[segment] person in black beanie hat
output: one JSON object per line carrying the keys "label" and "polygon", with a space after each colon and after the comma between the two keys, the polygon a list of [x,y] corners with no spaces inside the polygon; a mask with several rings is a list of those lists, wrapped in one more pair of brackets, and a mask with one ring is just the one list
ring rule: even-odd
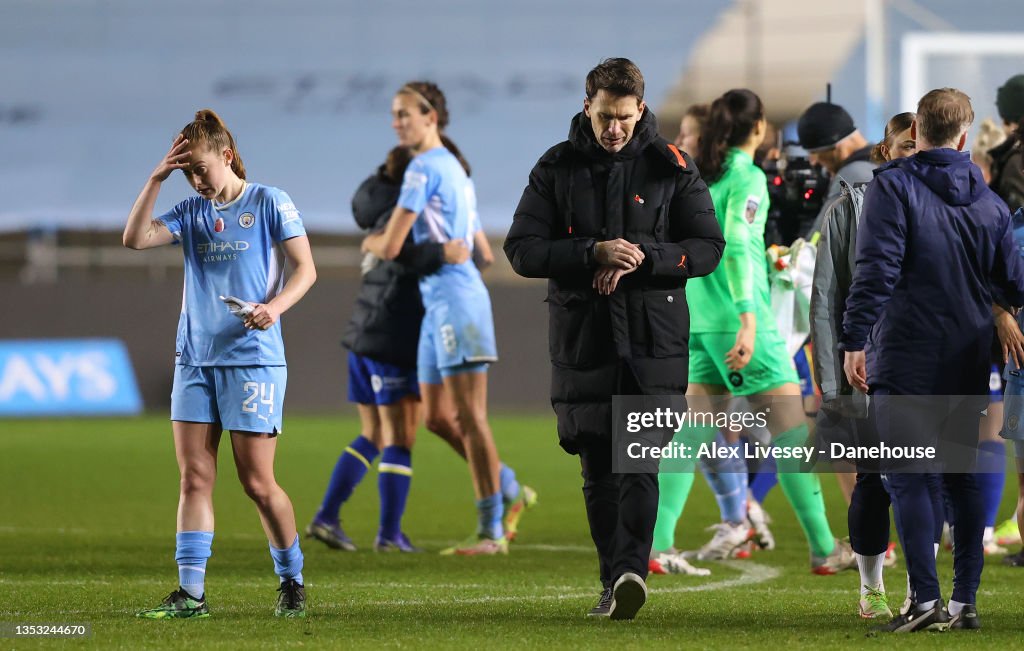
{"label": "person in black beanie hat", "polygon": [[831,174],[831,181],[820,212],[813,222],[810,232],[805,235],[807,239],[820,230],[825,210],[833,198],[840,194],[840,179],[850,184],[866,183],[871,180],[875,166],[870,159],[871,145],[858,130],[848,112],[839,105],[828,102],[818,102],[806,109],[799,119],[797,129],[800,145],[809,152],[810,163],[823,166]]}
{"label": "person in black beanie hat", "polygon": [[1003,143],[988,152],[992,160],[990,186],[1007,204],[1012,212],[1024,205],[1024,162],[1020,148],[1016,146],[1021,138],[1020,129],[1024,120],[1024,74],[1019,74],[1012,77],[1001,87],[997,91],[996,105],[1008,137]]}

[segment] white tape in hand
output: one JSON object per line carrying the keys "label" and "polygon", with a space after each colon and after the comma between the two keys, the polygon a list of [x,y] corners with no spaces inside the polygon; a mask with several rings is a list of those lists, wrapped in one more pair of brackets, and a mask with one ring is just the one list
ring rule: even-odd
{"label": "white tape in hand", "polygon": [[254,308],[251,304],[243,300],[233,296],[221,296],[219,297],[226,305],[231,313],[240,319],[244,320],[247,316],[253,312]]}

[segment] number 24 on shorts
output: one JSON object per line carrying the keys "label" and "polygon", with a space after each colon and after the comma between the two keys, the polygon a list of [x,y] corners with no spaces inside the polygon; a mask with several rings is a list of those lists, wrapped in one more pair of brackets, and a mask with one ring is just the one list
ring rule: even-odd
{"label": "number 24 on shorts", "polygon": [[269,414],[274,414],[275,383],[255,382],[250,381],[243,384],[243,391],[246,395],[242,402],[242,411],[248,413],[258,413],[259,409],[259,405],[266,405]]}

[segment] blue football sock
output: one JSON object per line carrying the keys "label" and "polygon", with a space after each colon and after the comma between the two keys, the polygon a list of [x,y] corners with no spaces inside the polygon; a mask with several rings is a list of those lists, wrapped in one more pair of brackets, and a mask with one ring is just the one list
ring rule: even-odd
{"label": "blue football sock", "polygon": [[757,474],[749,483],[751,494],[758,503],[763,503],[765,498],[771,489],[778,483],[776,462],[774,458],[770,457],[760,464]]}
{"label": "blue football sock", "polygon": [[977,463],[976,481],[985,505],[985,525],[994,528],[1004,488],[1006,464],[1004,443],[1000,441],[984,441],[979,444]]}
{"label": "blue football sock", "polygon": [[213,532],[199,531],[185,531],[176,534],[176,542],[175,559],[178,565],[180,586],[197,600],[205,595],[205,576],[207,562],[212,553]]}
{"label": "blue football sock", "polygon": [[516,478],[516,474],[513,469],[502,463],[500,469],[500,473],[499,477],[503,502],[507,506],[516,500],[520,494],[520,486]]}
{"label": "blue football sock", "polygon": [[379,535],[390,540],[397,538],[401,530],[401,521],[405,508],[411,484],[412,473],[411,462],[411,450],[397,445],[384,448],[378,468],[378,484],[381,506]]}
{"label": "blue football sock", "polygon": [[502,499],[502,495],[499,491],[492,496],[475,501],[478,512],[478,534],[493,539],[500,539],[504,534],[502,520],[504,512]]}
{"label": "blue football sock", "polygon": [[[715,494],[723,522],[740,523],[746,519],[747,479],[746,466],[741,454],[734,458],[704,460],[701,464],[702,473]],[[742,451],[741,443],[728,444],[720,432],[716,435],[716,445]]]}
{"label": "blue football sock", "polygon": [[270,553],[274,562],[275,572],[280,578],[282,582],[289,579],[293,579],[302,584],[304,583],[301,571],[302,571],[304,560],[300,547],[298,534],[292,545],[286,549],[278,549],[269,544]]}
{"label": "blue football sock", "polygon": [[315,518],[319,521],[332,524],[338,524],[340,507],[351,495],[355,488],[363,478],[378,454],[378,450],[371,441],[363,436],[359,436],[348,446],[340,456],[333,471],[321,506]]}

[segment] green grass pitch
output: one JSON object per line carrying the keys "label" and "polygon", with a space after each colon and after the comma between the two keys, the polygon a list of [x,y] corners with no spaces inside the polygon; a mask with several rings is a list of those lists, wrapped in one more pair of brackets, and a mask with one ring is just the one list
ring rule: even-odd
{"label": "green grass pitch", "polygon": [[[404,528],[413,540],[430,551],[417,555],[377,555],[370,550],[378,516],[376,477],[370,473],[344,511],[345,526],[362,550],[347,554],[304,539],[309,615],[305,620],[277,620],[272,615],[277,583],[256,512],[237,484],[227,438],[223,440],[216,500],[217,529],[206,589],[213,617],[196,621],[143,621],[132,616],[137,609],[151,606],[177,585],[173,558],[177,476],[169,423],[163,419],[6,421],[0,436],[0,623],[91,622],[94,635],[86,640],[0,640],[0,649],[51,646],[115,648],[640,648],[889,648],[893,639],[864,637],[869,624],[856,616],[856,572],[826,578],[810,575],[805,543],[779,489],[767,499],[780,549],[743,561],[710,564],[712,577],[650,577],[651,597],[635,622],[589,621],[582,616],[598,597],[597,566],[584,515],[578,462],[557,447],[552,416],[492,418],[501,455],[540,494],[539,506],[524,517],[520,537],[506,558],[439,557],[436,550],[469,534],[474,524],[471,487],[466,466],[433,436],[422,431],[414,455],[415,476]],[[313,516],[338,453],[358,431],[354,418],[289,417],[278,449],[277,476],[295,504],[300,529]],[[1019,647],[1024,571],[1005,567],[994,558],[986,567],[978,605],[985,629],[979,632],[924,633],[899,637],[900,647]],[[716,520],[717,509],[704,482],[699,478],[680,527],[680,543],[691,549],[707,540],[703,528]],[[836,534],[846,534],[845,508],[833,477],[821,477]],[[902,564],[886,573],[891,602],[902,602],[905,585]],[[946,597],[950,589],[950,555],[944,551],[939,558]],[[1016,490],[1010,488],[999,515],[1008,516]]]}

